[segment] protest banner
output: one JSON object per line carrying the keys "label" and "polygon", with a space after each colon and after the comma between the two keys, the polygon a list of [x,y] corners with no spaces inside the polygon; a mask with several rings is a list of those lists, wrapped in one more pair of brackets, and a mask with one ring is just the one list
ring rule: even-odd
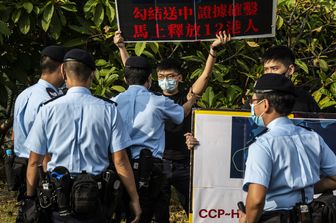
{"label": "protest banner", "polygon": [[116,0],[117,18],[119,30],[122,31],[125,42],[152,41],[163,41],[167,42],[172,41],[190,41],[213,40],[218,32],[224,30],[231,35],[233,39],[264,37],[271,37],[275,35],[276,10],[276,0],[174,0]]}

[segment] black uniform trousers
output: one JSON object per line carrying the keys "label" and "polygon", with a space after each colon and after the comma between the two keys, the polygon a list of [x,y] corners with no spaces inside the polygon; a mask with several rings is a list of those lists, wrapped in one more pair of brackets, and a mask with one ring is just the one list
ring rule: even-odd
{"label": "black uniform trousers", "polygon": [[[140,204],[142,212],[139,223],[151,223],[152,221],[162,223],[169,223],[169,218],[167,222],[164,218],[166,213],[162,205],[165,200],[167,200],[167,194],[163,193],[162,186],[165,184],[166,178],[162,170],[163,168],[162,161],[160,162],[154,162],[153,167],[152,173],[150,178],[149,187],[145,187],[139,188],[139,173],[138,169],[133,168],[135,179],[137,185],[137,189],[139,196]],[[128,210],[127,217],[127,222],[131,222],[134,217],[130,210]],[[134,168],[134,159],[132,162]]]}
{"label": "black uniform trousers", "polygon": [[171,185],[175,188],[178,193],[178,198],[184,209],[188,215],[189,209],[188,207],[189,203],[189,197],[190,175],[190,163],[188,159],[178,160],[169,160],[163,159],[163,171],[167,178],[163,187],[163,192],[169,196],[166,196],[168,199],[164,201],[163,208],[166,210],[165,219],[169,219],[169,209],[171,194]]}

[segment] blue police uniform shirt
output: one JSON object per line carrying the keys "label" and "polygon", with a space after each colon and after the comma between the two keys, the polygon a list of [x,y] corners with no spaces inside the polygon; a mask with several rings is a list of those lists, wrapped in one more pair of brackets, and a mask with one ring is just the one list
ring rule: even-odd
{"label": "blue police uniform shirt", "polygon": [[137,159],[139,156],[141,149],[146,148],[152,149],[153,157],[162,158],[165,144],[164,121],[169,119],[178,124],[182,123],[184,116],[184,112],[183,107],[175,103],[170,99],[161,95],[156,95],[143,86],[139,85],[130,85],[128,89],[114,98],[118,105],[118,109],[126,125],[131,138],[134,144],[131,148],[132,158]]}
{"label": "blue police uniform shirt", "polygon": [[29,158],[30,151],[26,149],[23,145],[27,137],[34,122],[37,113],[41,104],[51,99],[59,94],[59,90],[51,84],[44,80],[40,79],[37,83],[26,89],[21,93],[20,93],[15,102],[14,111],[14,121],[13,125],[14,137],[14,151],[17,157]]}
{"label": "blue police uniform shirt", "polygon": [[31,130],[24,145],[32,151],[40,155],[51,154],[51,160],[48,164],[48,171],[52,171],[57,166],[64,166],[74,175],[80,173],[84,170],[89,174],[97,175],[104,171],[109,165],[109,154],[119,151],[131,145],[131,140],[123,124],[121,117],[117,110],[115,103],[108,102],[99,98],[92,96],[89,89],[82,87],[73,87],[68,90],[66,95],[48,103],[41,107]]}
{"label": "blue police uniform shirt", "polygon": [[264,211],[279,210],[288,210],[293,208],[295,204],[302,201],[301,189],[304,187],[306,202],[312,202],[314,191],[313,185],[320,180],[320,175],[325,176],[336,176],[336,156],[324,141],[317,133],[295,125],[286,117],[281,117],[272,121],[267,127],[269,131],[258,137],[254,143],[249,147],[249,152],[246,164],[246,168],[243,189],[248,191],[248,185],[252,183],[262,185],[267,188]]}

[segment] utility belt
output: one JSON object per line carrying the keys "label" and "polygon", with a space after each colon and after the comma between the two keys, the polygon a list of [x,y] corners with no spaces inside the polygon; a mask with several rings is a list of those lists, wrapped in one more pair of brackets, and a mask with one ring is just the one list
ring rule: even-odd
{"label": "utility belt", "polygon": [[284,210],[274,211],[264,212],[261,217],[261,218],[258,223],[270,223],[274,222],[283,223],[311,223],[313,222],[311,205],[309,204],[298,203],[295,206],[292,210]]}
{"label": "utility belt", "polygon": [[135,179],[137,180],[139,189],[143,188],[147,188],[150,186],[150,182],[151,180],[156,178],[157,177],[161,177],[163,173],[163,163],[162,159],[154,157],[153,157],[152,153],[150,149],[145,148],[140,151],[140,158],[138,159],[133,159],[131,160],[133,171],[134,169]]}
{"label": "utility belt", "polygon": [[6,177],[8,189],[12,191],[19,191],[21,194],[21,190],[23,193],[25,192],[26,176],[27,167],[28,163],[28,159],[27,158],[19,157],[15,156],[13,149],[7,149],[4,158],[4,162]]}
{"label": "utility belt", "polygon": [[296,212],[293,210],[280,210],[278,211],[274,211],[264,212],[261,217],[258,223],[270,223],[274,222],[281,223],[296,223],[297,221],[296,222],[297,217],[296,216]]}
{"label": "utility belt", "polygon": [[38,197],[41,208],[45,209],[50,207],[54,210],[59,212],[60,216],[75,215],[81,217],[91,217],[97,214],[97,212],[103,209],[104,215],[111,216],[113,213],[122,188],[118,175],[112,169],[108,169],[101,174],[96,176],[89,174],[84,171],[80,174],[74,177],[70,175],[69,171],[64,167],[57,167],[51,172],[44,174],[41,166],[40,168],[40,180],[38,192]]}

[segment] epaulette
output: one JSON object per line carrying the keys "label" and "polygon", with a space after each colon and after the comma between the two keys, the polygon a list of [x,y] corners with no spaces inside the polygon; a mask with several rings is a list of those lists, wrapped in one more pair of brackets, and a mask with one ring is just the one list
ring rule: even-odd
{"label": "epaulette", "polygon": [[113,101],[112,100],[98,95],[95,95],[93,96],[101,99],[112,104],[116,104],[114,105],[117,106],[117,103]]}
{"label": "epaulette", "polygon": [[52,88],[48,87],[47,86],[46,91],[51,98],[53,98],[58,96],[58,93]]}
{"label": "epaulette", "polygon": [[315,131],[311,128],[306,126],[300,125],[303,123],[299,123],[295,126],[301,127],[309,131]]}
{"label": "epaulette", "polygon": [[251,139],[247,142],[245,147],[248,147],[249,146],[256,141],[256,138],[266,133],[269,129],[265,127],[264,129],[257,134]]}
{"label": "epaulette", "polygon": [[62,94],[60,95],[59,95],[50,99],[51,100],[48,100],[40,105],[45,105],[65,95]]}

